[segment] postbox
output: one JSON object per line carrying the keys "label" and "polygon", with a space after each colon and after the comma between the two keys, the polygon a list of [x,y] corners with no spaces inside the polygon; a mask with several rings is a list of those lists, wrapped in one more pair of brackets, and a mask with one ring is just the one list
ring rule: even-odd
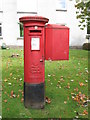
{"label": "postbox", "polygon": [[45,30],[46,34],[45,37],[46,35],[45,44],[45,59],[48,60],[68,60],[69,58],[69,28],[65,26],[53,24],[48,24],[47,26],[46,24],[46,28]]}
{"label": "postbox", "polygon": [[24,103],[25,107],[38,108],[43,108],[45,103],[44,102],[45,96],[44,91],[45,85],[45,81],[44,76],[45,72],[44,70],[45,64],[44,59],[45,61],[45,24],[50,20],[48,19],[43,17],[37,16],[29,16],[25,17],[22,17],[18,20],[23,23],[24,31]]}

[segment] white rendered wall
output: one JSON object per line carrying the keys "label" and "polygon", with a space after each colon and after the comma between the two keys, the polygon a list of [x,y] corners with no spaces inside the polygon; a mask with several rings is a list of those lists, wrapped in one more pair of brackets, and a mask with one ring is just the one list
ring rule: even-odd
{"label": "white rendered wall", "polygon": [[3,0],[3,42],[4,42],[8,45],[16,45],[17,33],[17,24],[16,19],[17,21],[17,15],[16,11],[17,5],[16,0]]}
{"label": "white rendered wall", "polygon": [[[1,22],[3,27],[3,19],[2,18],[3,14],[4,13],[0,12],[0,24]],[[0,47],[2,45],[3,39],[3,33],[1,37],[0,35]]]}
{"label": "white rendered wall", "polygon": [[67,10],[67,16],[66,20],[67,22],[67,26],[71,27],[70,28],[70,46],[82,46],[84,42],[85,44],[86,40],[86,27],[84,30],[80,30],[79,26],[78,28],[79,22],[80,21],[76,19],[76,8],[74,7],[75,1],[76,0],[70,1],[66,0],[68,1]]}
{"label": "white rendered wall", "polygon": [[[0,22],[3,26],[3,18],[2,20],[3,16],[3,11],[2,0],[0,0]],[[0,35],[0,46],[1,46],[3,39],[2,35],[1,37]]]}
{"label": "white rendered wall", "polygon": [[57,0],[53,0],[53,3],[52,0],[38,0],[38,15],[44,16],[48,18],[49,18],[49,23],[60,24],[64,24],[70,28],[70,46],[79,46],[84,45],[82,44],[86,42],[86,29],[82,31],[78,26],[79,23],[77,19],[76,18],[76,10],[74,4],[75,6],[75,0],[66,0],[66,10],[68,11],[56,11],[57,7],[56,4]]}
{"label": "white rendered wall", "polygon": [[17,38],[16,45],[21,46],[23,46],[23,39],[24,38],[20,37],[20,33],[19,24],[18,25],[19,21],[19,18],[25,16],[33,16],[37,15],[37,6],[38,0],[17,0],[17,29],[18,27],[17,32]]}
{"label": "white rendered wall", "polygon": [[2,32],[3,36],[3,40],[0,39],[0,43],[1,45],[1,41],[6,43],[8,45],[12,45],[23,46],[23,41],[21,37],[20,39],[20,34],[18,22],[19,22],[19,18],[23,16],[33,15],[37,15],[42,16],[49,18],[49,24],[66,24],[70,29],[70,46],[81,46],[85,41],[86,43],[86,29],[82,31],[78,26],[79,23],[77,19],[76,18],[76,10],[74,6],[75,0],[66,0],[67,2],[67,11],[56,11],[57,7],[56,4],[57,0],[0,0],[0,3],[4,2],[3,3],[3,8],[1,5],[1,9],[3,9],[3,13],[0,12],[0,21],[1,21],[3,25]]}
{"label": "white rendered wall", "polygon": [[55,16],[55,0],[38,0],[38,15],[41,16],[49,18],[49,23],[50,23],[54,24],[56,19]]}

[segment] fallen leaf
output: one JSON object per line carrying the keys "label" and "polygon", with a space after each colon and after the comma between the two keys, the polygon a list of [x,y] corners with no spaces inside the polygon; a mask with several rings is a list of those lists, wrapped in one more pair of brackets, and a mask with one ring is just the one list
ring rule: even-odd
{"label": "fallen leaf", "polygon": [[60,77],[63,78],[63,76]]}
{"label": "fallen leaf", "polygon": [[86,84],[88,81],[89,80],[85,80]]}
{"label": "fallen leaf", "polygon": [[4,100],[5,103],[7,103],[7,100]]}
{"label": "fallen leaf", "polygon": [[88,115],[88,113],[85,109],[83,112],[83,114]]}
{"label": "fallen leaf", "polygon": [[22,86],[22,84],[19,84],[19,86]]}
{"label": "fallen leaf", "polygon": [[11,96],[13,97],[13,89],[11,92]]}
{"label": "fallen leaf", "polygon": [[52,74],[53,78],[55,75],[56,74]]}
{"label": "fallen leaf", "polygon": [[7,82],[9,80],[5,79],[4,82]]}
{"label": "fallen leaf", "polygon": [[10,57],[19,57],[19,54],[17,54],[13,53]]}
{"label": "fallen leaf", "polygon": [[57,82],[60,83],[60,80]]}
{"label": "fallen leaf", "polygon": [[61,86],[58,87],[61,88]]}
{"label": "fallen leaf", "polygon": [[20,78],[20,81],[22,81],[22,78]]}
{"label": "fallen leaf", "polygon": [[18,93],[17,98],[19,98],[19,94]]}
{"label": "fallen leaf", "polygon": [[50,98],[46,97],[45,102],[49,104],[51,103],[51,102]]}
{"label": "fallen leaf", "polygon": [[23,100],[25,99],[21,98],[21,102],[25,101]]}
{"label": "fallen leaf", "polygon": [[11,83],[7,83],[10,85],[11,85]]}
{"label": "fallen leaf", "polygon": [[6,90],[4,93],[5,94],[7,94]]}
{"label": "fallen leaf", "polygon": [[48,74],[48,78],[49,77],[52,75]]}
{"label": "fallen leaf", "polygon": [[10,76],[12,76],[12,73],[10,73]]}
{"label": "fallen leaf", "polygon": [[12,94],[14,95],[11,97],[16,98],[16,94]]}
{"label": "fallen leaf", "polygon": [[69,96],[67,96],[68,101],[69,100]]}
{"label": "fallen leaf", "polygon": [[22,96],[24,96],[24,92],[22,92]]}
{"label": "fallen leaf", "polygon": [[67,104],[67,101],[64,101],[64,104]]}
{"label": "fallen leaf", "polygon": [[74,91],[78,92],[78,88],[75,88]]}
{"label": "fallen leaf", "polygon": [[84,83],[80,82],[79,83],[79,84],[81,87],[84,86]]}
{"label": "fallen leaf", "polygon": [[17,91],[22,92],[22,90],[20,89]]}
{"label": "fallen leaf", "polygon": [[78,118],[78,116],[75,116],[75,118]]}
{"label": "fallen leaf", "polygon": [[72,83],[74,80],[71,80]]}

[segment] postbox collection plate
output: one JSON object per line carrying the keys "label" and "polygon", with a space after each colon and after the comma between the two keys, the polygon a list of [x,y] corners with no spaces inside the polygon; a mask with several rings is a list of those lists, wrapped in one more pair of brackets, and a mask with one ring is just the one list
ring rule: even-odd
{"label": "postbox collection plate", "polygon": [[40,50],[40,38],[32,37],[31,40],[31,50]]}

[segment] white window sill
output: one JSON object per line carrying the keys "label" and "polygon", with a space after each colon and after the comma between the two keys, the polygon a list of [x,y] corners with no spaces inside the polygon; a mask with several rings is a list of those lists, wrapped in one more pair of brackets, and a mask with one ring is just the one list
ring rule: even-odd
{"label": "white window sill", "polygon": [[0,39],[3,39],[2,35],[1,37],[0,35]]}
{"label": "white window sill", "polygon": [[56,11],[68,12],[67,11],[67,9],[56,9]]}
{"label": "white window sill", "polygon": [[17,40],[23,40],[25,38],[23,37],[18,37]]}

